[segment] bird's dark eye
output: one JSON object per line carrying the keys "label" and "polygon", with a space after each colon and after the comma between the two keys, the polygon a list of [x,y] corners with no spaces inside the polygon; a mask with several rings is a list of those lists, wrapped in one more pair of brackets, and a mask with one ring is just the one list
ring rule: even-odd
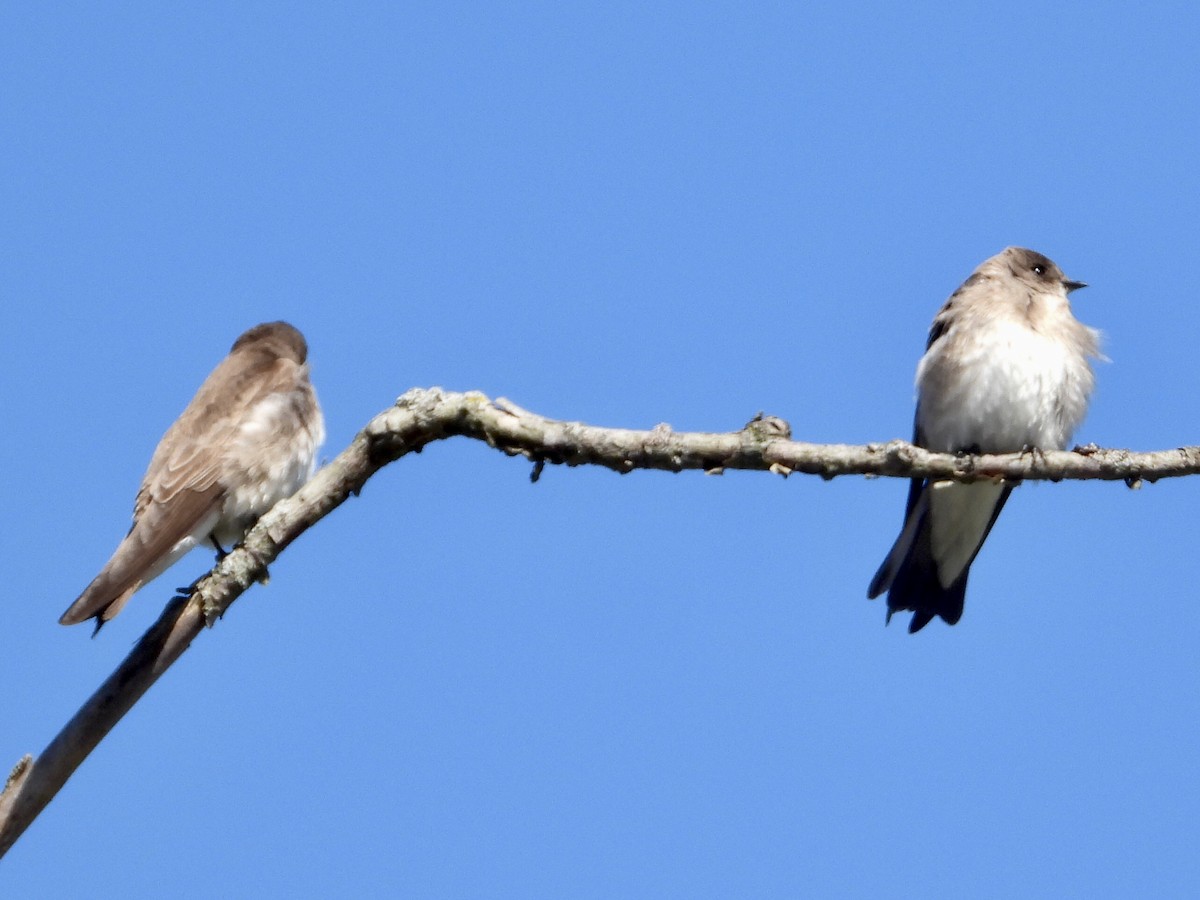
{"label": "bird's dark eye", "polygon": [[1045,275],[1045,267],[1039,264],[1033,267],[1033,271],[1036,275],[1041,276]]}

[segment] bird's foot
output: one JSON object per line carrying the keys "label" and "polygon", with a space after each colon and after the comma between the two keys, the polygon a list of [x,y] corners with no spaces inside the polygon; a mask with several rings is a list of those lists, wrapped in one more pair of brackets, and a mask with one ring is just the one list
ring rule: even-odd
{"label": "bird's foot", "polygon": [[1045,452],[1037,446],[1026,445],[1022,448],[1021,457],[1028,456],[1036,463],[1044,465],[1047,460]]}
{"label": "bird's foot", "polygon": [[175,598],[189,598],[196,593],[199,583],[206,577],[208,572],[200,576],[189,585],[175,588]]}

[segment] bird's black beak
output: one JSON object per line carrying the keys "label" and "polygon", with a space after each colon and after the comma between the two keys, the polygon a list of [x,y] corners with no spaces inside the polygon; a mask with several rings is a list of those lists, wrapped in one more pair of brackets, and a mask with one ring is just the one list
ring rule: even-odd
{"label": "bird's black beak", "polygon": [[1067,292],[1070,293],[1078,289],[1084,288],[1088,286],[1086,282],[1068,280],[1064,280],[1064,286]]}

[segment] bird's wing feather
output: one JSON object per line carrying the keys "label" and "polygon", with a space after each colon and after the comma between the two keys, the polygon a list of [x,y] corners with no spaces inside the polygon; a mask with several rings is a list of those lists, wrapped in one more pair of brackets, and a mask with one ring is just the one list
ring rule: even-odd
{"label": "bird's wing feather", "polygon": [[[238,437],[246,412],[278,389],[281,376],[294,377],[295,365],[285,360],[235,353],[226,358],[213,372],[157,446],[135,502],[133,526],[102,571],[60,618],[61,624],[74,624],[98,615],[103,622],[115,615],[133,592],[159,574],[197,543],[204,540],[217,522],[226,496],[226,449]],[[196,539],[190,545],[178,546],[189,537]]]}

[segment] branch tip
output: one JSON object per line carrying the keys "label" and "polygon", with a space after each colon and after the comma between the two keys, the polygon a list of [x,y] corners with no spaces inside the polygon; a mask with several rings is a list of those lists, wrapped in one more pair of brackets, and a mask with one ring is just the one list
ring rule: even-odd
{"label": "branch tip", "polygon": [[25,754],[13,767],[0,794],[2,796],[12,790],[16,790],[24,780],[33,765],[33,756],[30,754]]}

